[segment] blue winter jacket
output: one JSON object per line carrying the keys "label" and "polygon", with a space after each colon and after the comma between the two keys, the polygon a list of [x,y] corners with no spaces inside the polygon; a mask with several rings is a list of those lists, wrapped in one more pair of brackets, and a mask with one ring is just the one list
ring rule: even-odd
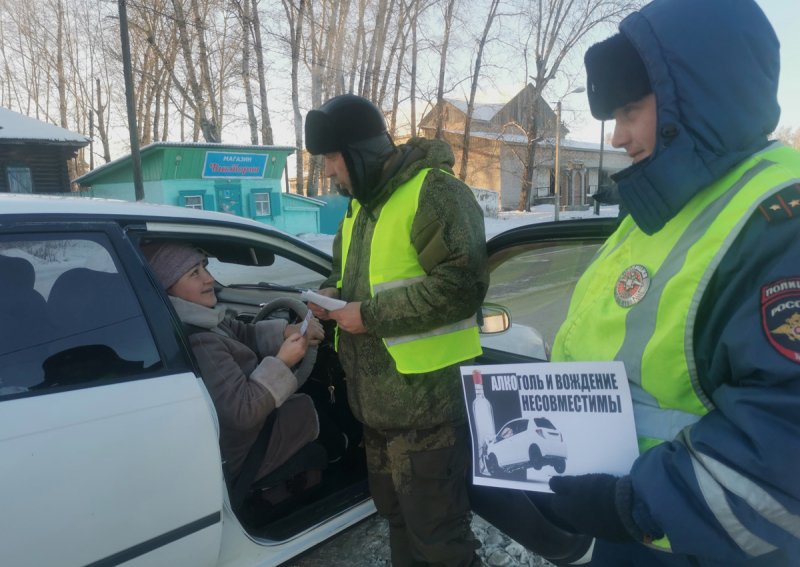
{"label": "blue winter jacket", "polygon": [[[642,454],[630,472],[634,495],[634,520],[644,528],[656,525],[668,535],[674,553],[696,556],[700,565],[800,565],[800,364],[792,356],[800,351],[800,319],[800,291],[790,290],[800,276],[800,180],[787,174],[786,187],[778,195],[762,203],[719,266],[702,299],[696,321],[693,346],[699,379],[716,408],[696,422],[688,432],[692,448],[722,462],[743,481],[734,483],[710,470],[715,485],[701,487],[687,446],[677,442],[664,443]],[[657,0],[625,19],[619,26],[638,51],[648,72],[658,108],[657,146],[651,156],[616,175],[623,205],[642,229],[651,234],[661,229],[691,198],[746,157],[764,148],[778,121],[777,89],[779,70],[779,45],[773,29],[753,0]],[[787,298],[796,300],[797,326],[786,322],[786,334],[779,343],[772,332],[783,319],[763,308],[762,293],[771,282],[788,282]],[[722,498],[730,512],[721,519],[710,510],[708,498]]]}
{"label": "blue winter jacket", "polygon": [[614,175],[623,204],[643,230],[650,234],[658,230],[699,191],[751,154],[763,148],[778,122],[780,111],[777,101],[779,70],[779,45],[773,29],[753,0],[656,0],[625,19],[619,26],[642,58],[657,100],[658,122],[656,147],[651,157]]}

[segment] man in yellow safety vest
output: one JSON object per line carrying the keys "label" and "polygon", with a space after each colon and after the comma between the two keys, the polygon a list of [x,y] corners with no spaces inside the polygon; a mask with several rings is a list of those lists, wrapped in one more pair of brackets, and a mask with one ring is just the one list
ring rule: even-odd
{"label": "man in yellow safety vest", "polygon": [[378,512],[389,520],[392,563],[397,567],[431,564],[462,567],[478,562],[465,486],[470,453],[459,367],[481,353],[476,316],[489,284],[482,211],[470,189],[452,175],[453,153],[445,142],[415,138],[397,148],[387,132],[383,115],[372,102],[354,95],[340,95],[308,113],[305,126],[306,146],[311,154],[325,155],[324,173],[352,200],[334,241],[332,274],[319,292],[348,302],[342,309],[330,310],[309,303],[316,317],[335,320],[337,350],[347,378],[348,398],[353,413],[364,425],[369,485]]}

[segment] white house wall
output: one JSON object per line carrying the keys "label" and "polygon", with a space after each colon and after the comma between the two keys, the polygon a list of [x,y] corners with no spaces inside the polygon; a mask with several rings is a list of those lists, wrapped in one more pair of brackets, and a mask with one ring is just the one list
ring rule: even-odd
{"label": "white house wall", "polygon": [[[561,170],[562,205],[578,206],[592,204],[589,196],[595,192],[598,184],[599,151],[571,148],[565,144],[561,148],[559,158]],[[505,144],[500,146],[500,205],[502,210],[513,210],[518,206],[524,169],[522,158],[525,148],[520,145]],[[533,181],[533,200],[551,197],[551,173],[554,167],[554,148],[549,145],[539,145],[536,154],[536,168]],[[619,171],[629,166],[631,161],[627,154],[609,149],[603,152],[603,170],[612,173]],[[571,189],[571,197],[566,197]]]}

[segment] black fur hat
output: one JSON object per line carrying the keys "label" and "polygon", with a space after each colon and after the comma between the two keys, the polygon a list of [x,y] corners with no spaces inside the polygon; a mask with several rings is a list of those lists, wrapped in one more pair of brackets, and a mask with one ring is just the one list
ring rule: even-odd
{"label": "black fur hat", "polygon": [[319,109],[311,110],[307,115],[305,125],[305,148],[313,155],[344,151],[352,144],[376,137],[382,134],[388,135],[383,114],[377,106],[365,98],[350,94],[344,94],[333,98],[324,103]]}
{"label": "black fur hat", "polygon": [[652,90],[646,68],[640,56],[626,36],[619,33],[603,41],[595,44],[588,49],[584,58],[587,75],[588,98],[592,115],[598,120],[607,120],[613,118],[614,111],[649,94]]}
{"label": "black fur hat", "polygon": [[348,171],[351,185],[351,195],[365,206],[369,206],[375,196],[385,163],[395,149],[393,141],[387,130],[383,114],[377,106],[365,98],[350,94],[345,94],[334,97],[323,104],[319,109],[310,111],[307,115],[305,125],[305,148],[313,155],[341,152]]}

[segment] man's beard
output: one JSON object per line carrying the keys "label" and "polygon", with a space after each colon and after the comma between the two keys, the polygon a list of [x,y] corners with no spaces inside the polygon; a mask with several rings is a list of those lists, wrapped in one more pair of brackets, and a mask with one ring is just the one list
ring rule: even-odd
{"label": "man's beard", "polygon": [[340,195],[347,197],[351,197],[351,193],[349,189],[342,185],[337,182],[332,181],[331,184],[334,191]]}

